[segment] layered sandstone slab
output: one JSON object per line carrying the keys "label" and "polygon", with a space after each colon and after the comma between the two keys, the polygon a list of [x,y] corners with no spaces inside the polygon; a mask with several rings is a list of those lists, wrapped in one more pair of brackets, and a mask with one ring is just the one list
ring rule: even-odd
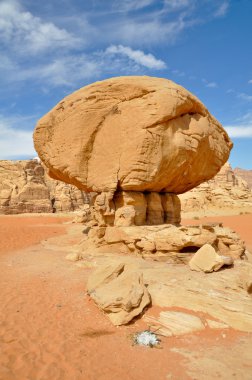
{"label": "layered sandstone slab", "polygon": [[164,261],[174,263],[188,263],[191,258],[200,248],[207,244],[213,246],[215,250],[222,258],[223,265],[229,263],[222,257],[229,257],[236,260],[244,256],[245,252],[245,247],[244,243],[234,231],[226,227],[223,227],[221,223],[215,224],[207,224],[196,226],[183,226],[177,227],[172,224],[151,226],[130,226],[92,227],[82,242],[80,255],[84,257],[87,254],[95,254],[120,253],[137,255],[159,261]]}
{"label": "layered sandstone slab", "polygon": [[145,307],[150,304],[151,300],[148,291],[143,282],[143,277],[142,273],[125,270],[126,269],[124,264],[118,264],[100,268],[92,273],[88,280],[87,288],[90,296],[98,306],[101,309],[106,313],[111,321],[115,325],[121,325],[129,323],[132,319],[141,314]]}
{"label": "layered sandstone slab", "polygon": [[34,134],[35,147],[41,159],[49,169],[49,173],[52,177],[74,185],[86,191],[105,192],[125,191],[182,193],[213,177],[227,160],[232,144],[227,134],[220,124],[197,98],[184,88],[166,79],[147,77],[119,77],[92,84],[82,88],[64,99],[38,122]]}

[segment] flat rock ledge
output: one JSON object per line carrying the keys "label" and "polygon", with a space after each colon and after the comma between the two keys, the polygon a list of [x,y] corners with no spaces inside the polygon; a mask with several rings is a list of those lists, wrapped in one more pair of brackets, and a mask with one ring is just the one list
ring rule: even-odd
{"label": "flat rock ledge", "polygon": [[245,332],[252,332],[252,297],[248,284],[251,284],[252,264],[245,260],[235,260],[233,266],[217,272],[208,273],[192,271],[188,265],[170,264],[146,260],[132,255],[121,255],[103,254],[95,257],[96,268],[90,275],[87,286],[89,295],[110,320],[115,325],[127,324],[138,315],[142,314],[147,305],[157,306],[165,309],[157,316],[153,316],[150,310],[143,318],[150,328],[158,328],[159,333],[166,336],[180,335],[202,330],[206,328],[215,329],[233,328]]}

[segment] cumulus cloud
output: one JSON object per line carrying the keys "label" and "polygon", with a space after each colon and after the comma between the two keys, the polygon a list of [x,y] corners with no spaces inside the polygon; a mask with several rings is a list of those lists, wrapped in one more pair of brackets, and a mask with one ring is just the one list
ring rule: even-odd
{"label": "cumulus cloud", "polygon": [[35,16],[29,12],[23,10],[17,1],[13,0],[5,0],[0,3],[0,39],[7,49],[11,49],[15,51],[15,53],[23,53],[36,54],[40,52],[43,52],[49,49],[66,48],[71,48],[81,42],[80,40],[64,29],[58,27],[54,24],[50,22],[46,22]]}
{"label": "cumulus cloud", "polygon": [[151,54],[147,54],[140,50],[134,50],[131,48],[127,46],[119,45],[111,45],[111,46],[107,48],[105,52],[108,54],[119,55],[125,56],[136,63],[137,64],[148,68],[149,69],[157,69],[157,70],[166,68],[166,66],[165,62],[159,59],[158,59]]}
{"label": "cumulus cloud", "polygon": [[7,118],[0,115],[0,159],[6,159],[19,156],[28,157],[34,157],[36,154],[33,145],[32,132],[19,127],[18,126],[18,120],[21,124],[25,121],[23,117],[19,117]]}

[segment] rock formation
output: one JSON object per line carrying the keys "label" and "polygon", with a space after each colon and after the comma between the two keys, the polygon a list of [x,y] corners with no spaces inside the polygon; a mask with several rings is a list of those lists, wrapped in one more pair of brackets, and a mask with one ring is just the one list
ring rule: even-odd
{"label": "rock formation", "polygon": [[208,214],[221,213],[221,211],[236,212],[252,212],[252,191],[245,180],[235,174],[229,163],[226,163],[221,169],[219,173],[212,179],[179,196],[183,213],[193,213],[195,216],[197,212],[207,215]]}
{"label": "rock formation", "polygon": [[52,180],[46,173],[45,169],[37,160],[15,161],[7,161],[1,160],[0,165],[0,214],[38,213],[45,212],[73,211],[82,207],[85,203],[89,202],[90,196],[73,186],[65,184],[59,181]]}
{"label": "rock formation", "polygon": [[120,77],[98,82],[83,88],[65,98],[51,111],[40,120],[34,132],[35,147],[41,159],[49,169],[49,173],[52,177],[74,185],[86,191],[104,192],[127,191],[182,193],[213,177],[228,158],[232,144],[226,133],[217,120],[213,118],[201,102],[189,92],[180,86],[166,79],[143,77]]}
{"label": "rock formation", "polygon": [[112,252],[137,255],[157,261],[164,261],[172,263],[188,263],[194,253],[206,244],[211,244],[221,256],[227,256],[234,259],[237,259],[243,256],[245,252],[245,247],[244,243],[235,232],[219,223],[205,224],[198,226],[183,226],[177,227],[172,224],[152,226],[132,226],[126,227],[122,226],[92,227],[84,239],[81,245],[83,254],[83,258],[87,253],[91,254],[110,253]]}
{"label": "rock formation", "polygon": [[240,177],[241,178],[245,181],[247,182],[247,183],[251,190],[252,188],[252,170],[247,170],[240,168],[235,168],[234,171],[235,175]]}
{"label": "rock formation", "polygon": [[[221,224],[181,227],[180,222],[181,207],[178,195],[185,192],[214,177],[228,158],[232,143],[223,128],[198,99],[182,87],[166,79],[143,77],[121,77],[95,83],[81,89],[62,100],[59,104],[39,121],[34,132],[35,147],[43,163],[48,167],[50,177],[75,185],[82,190],[97,193],[93,198],[89,222],[81,246],[81,256],[112,252],[117,253],[129,253],[150,259],[180,263],[189,262],[193,254],[209,243],[213,248],[213,270],[217,269],[216,260],[221,256],[219,267],[243,256],[245,251],[244,244],[234,231],[224,228]],[[97,283],[89,286],[89,293],[100,308],[105,311],[114,324],[128,323],[132,318],[139,314],[150,301],[141,273],[130,273],[103,269],[89,281]]]}

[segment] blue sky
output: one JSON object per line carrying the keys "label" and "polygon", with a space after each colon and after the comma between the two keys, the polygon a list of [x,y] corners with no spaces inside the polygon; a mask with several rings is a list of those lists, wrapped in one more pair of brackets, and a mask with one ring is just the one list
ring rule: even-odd
{"label": "blue sky", "polygon": [[87,84],[113,76],[130,75],[149,75],[168,78],[182,85],[199,97],[211,112],[223,125],[235,144],[230,159],[232,166],[252,169],[252,51],[251,47],[252,31],[252,0],[246,0],[49,0],[41,2],[31,0],[0,0],[0,159],[30,158],[36,156],[33,149],[32,132],[37,120],[66,95]]}

